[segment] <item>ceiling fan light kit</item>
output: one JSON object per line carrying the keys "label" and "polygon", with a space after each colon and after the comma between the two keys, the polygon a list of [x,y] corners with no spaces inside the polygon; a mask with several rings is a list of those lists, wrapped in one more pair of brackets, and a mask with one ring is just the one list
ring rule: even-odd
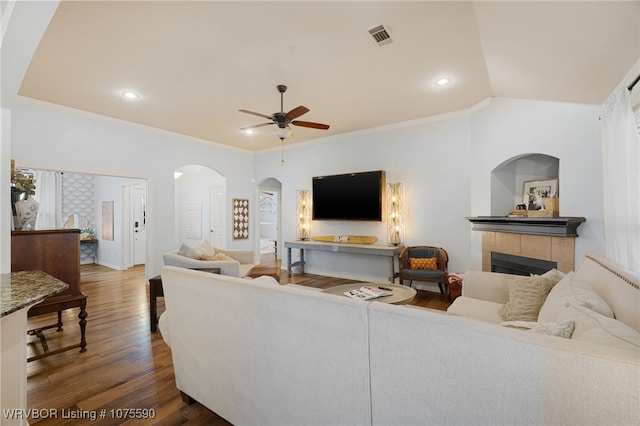
{"label": "ceiling fan light kit", "polygon": [[330,126],[326,124],[297,120],[296,119],[309,111],[309,109],[301,105],[285,113],[283,106],[283,95],[287,89],[287,85],[278,85],[277,89],[280,94],[281,108],[279,112],[268,115],[251,111],[250,110],[240,109],[239,112],[255,115],[272,121],[242,128],[240,130],[246,133],[258,127],[276,124],[278,128],[271,133],[278,138],[282,141],[286,138],[290,137],[293,133],[289,125],[291,125],[323,130],[327,130]]}

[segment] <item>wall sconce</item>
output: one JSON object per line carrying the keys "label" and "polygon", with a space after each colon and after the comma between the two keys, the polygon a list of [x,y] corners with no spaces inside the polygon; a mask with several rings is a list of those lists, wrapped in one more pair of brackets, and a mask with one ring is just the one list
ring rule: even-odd
{"label": "wall sconce", "polygon": [[297,221],[296,238],[299,240],[310,240],[310,225],[311,203],[310,190],[298,190],[296,199],[297,215]]}
{"label": "wall sconce", "polygon": [[387,235],[389,244],[396,246],[402,244],[404,240],[404,219],[403,215],[404,207],[404,195],[402,183],[389,183],[387,186]]}

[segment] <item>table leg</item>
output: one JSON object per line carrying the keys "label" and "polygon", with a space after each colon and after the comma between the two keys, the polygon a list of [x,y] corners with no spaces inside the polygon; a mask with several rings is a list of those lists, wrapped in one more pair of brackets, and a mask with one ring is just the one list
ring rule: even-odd
{"label": "table leg", "polygon": [[86,312],[86,299],[84,299],[81,304],[80,309],[80,313],[79,311],[78,318],[80,319],[79,323],[81,332],[80,351],[81,353],[86,351],[86,340],[85,336],[86,328],[86,317],[88,316]]}
{"label": "table leg", "polygon": [[149,291],[149,295],[150,299],[149,298],[150,318],[150,328],[151,332],[155,332],[157,329],[157,298],[155,290],[155,284],[150,281]]}

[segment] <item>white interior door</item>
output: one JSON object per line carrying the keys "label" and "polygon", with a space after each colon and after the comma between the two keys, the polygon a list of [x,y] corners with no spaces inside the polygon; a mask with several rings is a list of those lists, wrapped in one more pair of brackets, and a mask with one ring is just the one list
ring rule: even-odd
{"label": "white interior door", "polygon": [[138,184],[133,187],[132,196],[132,212],[133,216],[132,220],[133,230],[133,261],[134,265],[138,265],[145,264],[146,252],[146,200],[147,202],[146,188],[146,184]]}
{"label": "white interior door", "polygon": [[226,236],[224,223],[225,224],[225,185],[218,185],[211,188],[210,193],[210,231],[209,239],[214,247],[224,248],[226,244],[224,244]]}

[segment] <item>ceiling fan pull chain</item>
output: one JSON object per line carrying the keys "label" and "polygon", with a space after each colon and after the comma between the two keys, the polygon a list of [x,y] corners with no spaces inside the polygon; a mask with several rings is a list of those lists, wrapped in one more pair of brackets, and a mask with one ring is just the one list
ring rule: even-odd
{"label": "ceiling fan pull chain", "polygon": [[281,144],[282,142],[281,149],[281,165],[283,168],[285,164],[284,155],[284,141],[285,140],[281,139]]}

